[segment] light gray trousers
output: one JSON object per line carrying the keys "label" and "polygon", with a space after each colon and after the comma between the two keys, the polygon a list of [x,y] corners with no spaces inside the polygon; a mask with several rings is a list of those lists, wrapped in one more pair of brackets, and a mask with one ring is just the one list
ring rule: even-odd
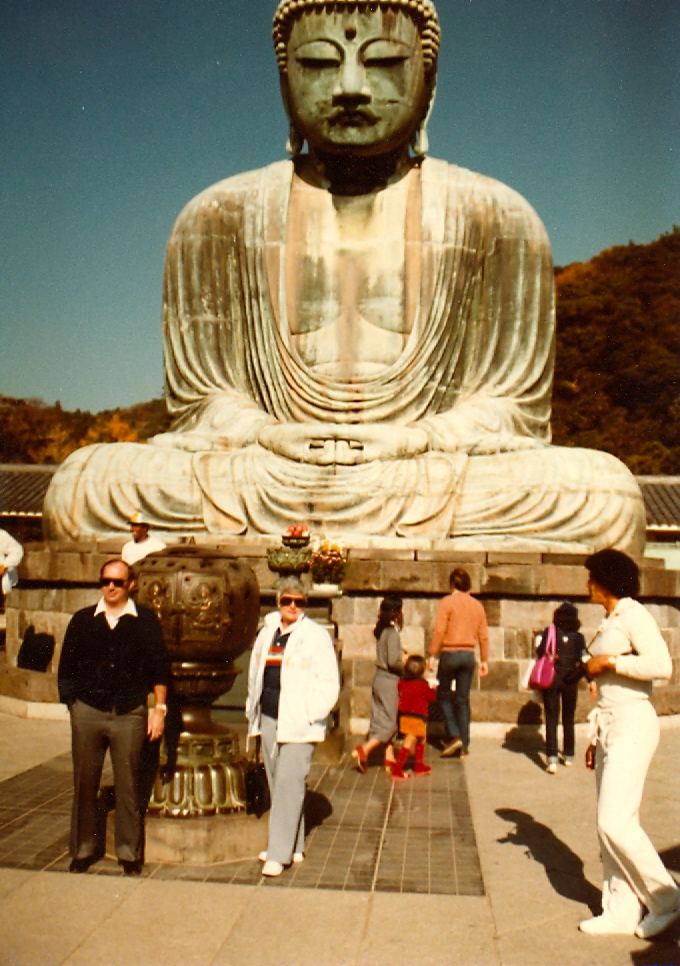
{"label": "light gray trousers", "polygon": [[305,832],[304,823],[304,802],[306,791],[306,779],[310,769],[314,743],[278,743],[276,739],[277,721],[267,716],[261,715],[261,732],[263,757],[271,795],[271,807],[269,819],[269,838],[267,850],[267,860],[285,865],[291,863],[293,854],[304,851]]}
{"label": "light gray trousers", "polygon": [[140,758],[147,731],[147,708],[143,705],[127,714],[120,715],[100,711],[80,701],[76,701],[71,707],[72,745],[74,780],[74,794],[71,826],[70,853],[73,858],[88,858],[96,854],[98,845],[97,836],[98,795],[103,764],[108,747],[113,768],[115,795],[115,850],[119,860],[136,861],[141,858],[142,834],[138,781]]}

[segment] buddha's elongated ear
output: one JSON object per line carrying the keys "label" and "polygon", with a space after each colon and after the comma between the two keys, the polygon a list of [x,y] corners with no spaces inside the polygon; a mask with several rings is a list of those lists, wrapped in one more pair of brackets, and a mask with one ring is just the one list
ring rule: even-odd
{"label": "buddha's elongated ear", "polygon": [[298,156],[302,153],[305,143],[305,139],[291,122],[290,126],[289,135],[286,145],[287,153],[294,158]]}
{"label": "buddha's elongated ear", "polygon": [[290,95],[287,75],[281,73],[280,78],[280,85],[281,93],[284,109],[289,121],[289,134],[286,145],[286,152],[294,158],[298,156],[302,153],[305,142],[305,138],[295,125],[292,118],[290,104]]}
{"label": "buddha's elongated ear", "polygon": [[435,103],[437,86],[436,74],[432,81],[432,88],[427,109],[425,116],[416,130],[410,146],[417,157],[425,157],[429,150],[429,139],[427,131],[427,126]]}

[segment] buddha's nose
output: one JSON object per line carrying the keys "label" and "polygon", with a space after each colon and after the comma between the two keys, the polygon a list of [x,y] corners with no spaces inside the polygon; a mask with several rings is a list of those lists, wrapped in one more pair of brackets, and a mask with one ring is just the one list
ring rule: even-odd
{"label": "buddha's nose", "polygon": [[371,93],[366,81],[365,71],[358,58],[354,52],[348,52],[343,63],[333,94],[334,102],[345,102],[349,100],[358,104],[370,103]]}

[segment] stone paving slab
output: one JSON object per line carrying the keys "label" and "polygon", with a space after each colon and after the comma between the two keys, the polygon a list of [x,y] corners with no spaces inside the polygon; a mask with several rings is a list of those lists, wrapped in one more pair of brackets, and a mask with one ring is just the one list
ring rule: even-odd
{"label": "stone paving slab", "polygon": [[[485,895],[470,896],[261,887],[162,878],[157,867],[143,880],[123,879],[113,862],[112,874],[78,876],[0,868],[0,966],[120,963],[128,966],[163,964],[300,964],[364,966],[445,966],[449,964],[521,966],[679,966],[680,926],[653,944],[626,937],[589,938],[578,931],[578,922],[598,906],[601,874],[594,823],[595,796],[593,779],[580,762],[585,739],[578,738],[578,764],[549,777],[542,768],[542,738],[526,730],[506,737],[473,737],[471,756],[462,763],[450,762],[452,776],[464,770]],[[649,775],[643,809],[643,823],[671,870],[680,876],[680,730],[665,730]],[[357,786],[368,804],[373,796],[368,781],[379,781],[373,770]]]}

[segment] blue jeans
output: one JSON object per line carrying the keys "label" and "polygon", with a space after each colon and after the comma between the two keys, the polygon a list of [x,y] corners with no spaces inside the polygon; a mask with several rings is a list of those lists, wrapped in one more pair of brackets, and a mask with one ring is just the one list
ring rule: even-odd
{"label": "blue jeans", "polygon": [[[439,686],[437,692],[438,702],[444,717],[447,731],[451,740],[460,737],[463,743],[463,750],[468,750],[470,739],[470,714],[469,693],[476,665],[475,653],[470,650],[441,652],[438,673]],[[456,685],[455,691],[451,691],[451,684],[455,679]]]}

